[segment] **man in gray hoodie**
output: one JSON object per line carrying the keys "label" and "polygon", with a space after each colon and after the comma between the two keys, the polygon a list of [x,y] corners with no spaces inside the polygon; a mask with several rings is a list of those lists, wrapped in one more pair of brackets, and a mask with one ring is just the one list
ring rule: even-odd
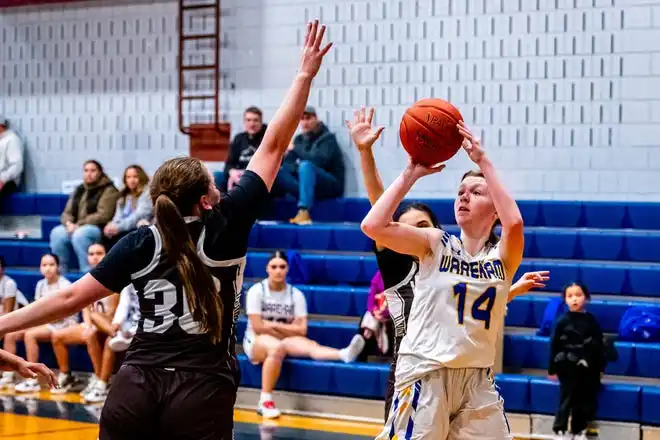
{"label": "man in gray hoodie", "polygon": [[20,183],[24,167],[23,148],[23,144],[21,140],[15,132],[9,129],[9,122],[0,115],[0,201],[11,193],[16,191]]}

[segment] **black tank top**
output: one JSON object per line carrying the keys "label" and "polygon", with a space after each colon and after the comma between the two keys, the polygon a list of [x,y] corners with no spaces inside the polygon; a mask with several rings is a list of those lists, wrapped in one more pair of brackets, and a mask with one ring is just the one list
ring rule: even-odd
{"label": "black tank top", "polygon": [[214,277],[224,304],[222,340],[214,344],[209,336],[201,331],[198,323],[193,320],[176,266],[170,263],[163,248],[161,234],[155,226],[141,228],[131,233],[118,242],[99,265],[90,274],[111,291],[119,292],[127,285],[132,283],[139,298],[141,317],[136,334],[127,352],[125,363],[136,365],[206,371],[222,375],[234,382],[236,322],[238,318],[249,234],[258,214],[259,207],[264,206],[269,196],[266,186],[257,174],[247,170],[238,184],[226,194],[215,208],[202,219],[188,218],[187,224],[191,237],[196,244],[198,255]]}

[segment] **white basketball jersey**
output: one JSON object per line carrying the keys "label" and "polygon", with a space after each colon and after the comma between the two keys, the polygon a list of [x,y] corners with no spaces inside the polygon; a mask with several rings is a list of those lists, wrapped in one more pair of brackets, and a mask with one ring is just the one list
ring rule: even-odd
{"label": "white basketball jersey", "polygon": [[413,302],[408,322],[408,331],[401,344],[396,373],[397,387],[414,381],[429,372],[441,368],[488,368],[494,364],[497,338],[503,324],[510,283],[500,258],[499,245],[487,246],[476,255],[471,256],[464,250],[460,239],[445,232],[434,254],[421,261],[419,273],[415,281]]}
{"label": "white basketball jersey", "polygon": [[[274,291],[270,290],[267,279],[252,286],[247,292],[246,305],[246,315],[261,315],[263,320],[280,322],[289,324],[299,317],[307,316],[307,310],[305,298],[301,291],[287,283],[284,290],[280,291]],[[248,320],[248,326],[245,334],[252,336],[253,332],[251,325]]]}

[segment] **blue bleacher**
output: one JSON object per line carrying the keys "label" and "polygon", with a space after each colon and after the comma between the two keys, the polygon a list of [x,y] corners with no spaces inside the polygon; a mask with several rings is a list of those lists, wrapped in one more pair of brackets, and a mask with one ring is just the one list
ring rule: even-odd
{"label": "blue bleacher", "polygon": [[[660,370],[656,367],[660,361],[660,344],[622,342],[617,340],[615,347],[618,353],[618,360],[607,364],[606,374],[642,377],[660,379]],[[515,370],[526,369],[547,369],[549,360],[550,352],[549,338],[539,336],[523,334],[505,334],[504,339],[504,366]]]}
{"label": "blue bleacher", "polygon": [[[616,332],[622,315],[632,305],[660,308],[653,300],[628,302],[626,296],[660,297],[660,204],[622,202],[519,201],[526,225],[525,259],[519,273],[532,270],[550,270],[552,275],[546,291],[559,292],[567,281],[582,279],[595,294],[618,295],[620,299],[594,298],[589,306],[605,332]],[[360,231],[359,224],[370,208],[366,199],[347,198],[319,202],[312,210],[315,225],[304,227],[285,224],[297,209],[293,200],[275,201],[263,216],[263,220],[285,221],[282,225],[263,221],[252,229],[245,278],[263,278],[270,248],[298,249],[309,270],[309,284],[298,286],[305,296],[310,314],[358,317],[364,312],[370,280],[376,270],[371,241]],[[382,364],[350,364],[289,359],[284,363],[277,389],[343,396],[382,399],[389,367]],[[4,215],[42,215],[42,240],[0,240],[0,253],[11,267],[8,271],[28,298],[32,297],[35,284],[41,277],[36,267],[42,254],[48,250],[48,234],[57,224],[68,197],[60,194],[14,194],[0,208]],[[607,383],[600,397],[598,419],[660,425],[660,386]],[[496,380],[509,412],[554,414],[558,401],[558,383],[541,377],[518,374],[500,374]],[[616,342],[619,359],[607,366],[607,374],[660,379],[656,366],[660,361],[660,344]],[[549,339],[531,334],[504,333],[504,365],[511,370],[548,368]],[[539,328],[549,296],[533,294],[515,299],[509,306],[505,324],[509,327]],[[308,336],[322,344],[338,348],[346,346],[358,328],[356,322],[320,321],[313,319],[308,324]],[[426,200],[450,233],[457,233],[453,212],[453,200]],[[257,388],[261,380],[261,370],[241,355],[242,385]],[[74,347],[70,356],[75,370],[91,371],[85,347]],[[53,351],[45,344],[42,351],[45,362],[54,367]],[[247,317],[239,318],[237,333],[240,340],[245,332]],[[68,273],[66,277],[73,281],[81,274]],[[320,255],[319,250],[332,251]]]}
{"label": "blue bleacher", "polygon": [[[579,279],[584,280],[590,287],[592,293],[617,294],[639,296],[660,296],[660,264],[656,263],[607,262],[595,263],[583,261],[567,260],[562,262],[528,259],[520,266],[519,273],[534,270],[550,270],[553,275],[547,285],[547,291],[560,291],[567,281]],[[314,284],[368,284],[377,268],[374,254],[363,255],[349,254],[328,254],[308,253],[302,252],[302,257],[308,269],[310,282]],[[38,266],[41,255],[49,250],[48,242],[24,240],[0,240],[0,254],[4,255],[9,266],[28,267]],[[265,268],[269,252],[249,252],[245,277],[266,277]]]}
{"label": "blue bleacher", "polygon": [[[524,200],[518,202],[527,226],[565,227],[576,228],[605,228],[618,229],[627,228],[660,230],[660,203],[624,202],[539,201]],[[32,215],[59,216],[64,208],[68,196],[63,194],[45,194],[20,193],[14,194],[3,202],[1,210],[5,215]],[[312,210],[312,217],[319,222],[360,222],[369,210],[369,200],[358,198],[346,198],[342,199],[319,201]],[[264,219],[284,221],[293,216],[297,210],[295,200],[277,200],[264,216]],[[421,200],[430,205],[439,217],[442,224],[454,224],[453,200],[445,199]]]}

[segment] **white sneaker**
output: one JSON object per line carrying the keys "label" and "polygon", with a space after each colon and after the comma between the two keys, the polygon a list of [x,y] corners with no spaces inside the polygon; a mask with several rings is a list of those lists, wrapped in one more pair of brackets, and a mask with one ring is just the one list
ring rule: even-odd
{"label": "white sneaker", "polygon": [[586,430],[576,435],[572,438],[575,440],[587,440],[588,438],[586,434]]}
{"label": "white sneaker", "polygon": [[15,376],[14,372],[11,372],[5,371],[0,378],[0,389],[7,388],[14,388]]}
{"label": "white sneaker", "polygon": [[98,378],[94,375],[92,376],[91,376],[85,388],[80,392],[80,396],[84,397],[87,394],[91,392],[96,385]]}
{"label": "white sneaker", "polygon": [[100,403],[105,401],[108,395],[107,386],[97,382],[96,386],[91,389],[89,393],[85,394],[83,398],[85,403]]}
{"label": "white sneaker", "polygon": [[111,350],[115,352],[122,352],[127,350],[132,340],[132,337],[128,338],[124,336],[124,335],[120,330],[115,336],[110,339],[108,343]]}
{"label": "white sneaker", "polygon": [[15,390],[18,393],[35,393],[41,391],[41,387],[37,379],[27,379],[22,382],[16,385]]}
{"label": "white sneaker", "polygon": [[58,383],[57,387],[51,388],[50,392],[54,394],[64,394],[69,392],[75,385],[75,379],[71,373],[62,373],[60,372],[58,376]]}
{"label": "white sneaker", "polygon": [[273,401],[269,400],[270,401],[261,402],[259,403],[257,411],[258,414],[265,418],[270,419],[278,418],[281,414],[280,410],[277,409]]}
{"label": "white sneaker", "polygon": [[361,335],[357,334],[353,336],[353,337],[349,345],[343,349],[339,350],[340,358],[343,362],[348,363],[355,361],[360,354],[364,348],[366,343],[364,339]]}

